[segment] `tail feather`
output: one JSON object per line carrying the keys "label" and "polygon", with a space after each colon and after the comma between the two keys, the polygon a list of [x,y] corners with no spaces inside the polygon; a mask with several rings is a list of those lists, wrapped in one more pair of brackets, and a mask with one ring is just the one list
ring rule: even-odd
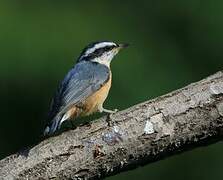
{"label": "tail feather", "polygon": [[61,122],[61,117],[60,116],[56,116],[46,127],[44,131],[44,136],[49,136],[56,132],[59,128],[60,130]]}
{"label": "tail feather", "polygon": [[67,120],[68,119],[69,119],[68,113],[64,114],[63,116],[59,115],[56,116],[49,124],[50,125],[47,125],[44,132],[44,136],[49,136],[53,134],[58,130],[59,130],[63,122]]}

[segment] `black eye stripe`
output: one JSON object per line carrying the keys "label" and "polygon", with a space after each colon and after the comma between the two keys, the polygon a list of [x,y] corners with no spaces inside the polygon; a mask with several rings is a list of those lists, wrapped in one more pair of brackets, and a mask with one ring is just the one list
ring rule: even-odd
{"label": "black eye stripe", "polygon": [[99,57],[100,56],[105,52],[112,50],[115,46],[108,46],[104,47],[97,49],[93,52],[88,55],[88,56],[95,57]]}
{"label": "black eye stripe", "polygon": [[96,49],[92,52],[88,54],[85,53],[89,50],[89,49],[94,47],[94,44],[92,44],[90,45],[84,49],[78,59],[78,62],[82,60],[88,61],[95,58],[102,56],[104,52],[107,52],[111,50],[116,47],[118,47],[114,44],[115,45],[110,45]]}

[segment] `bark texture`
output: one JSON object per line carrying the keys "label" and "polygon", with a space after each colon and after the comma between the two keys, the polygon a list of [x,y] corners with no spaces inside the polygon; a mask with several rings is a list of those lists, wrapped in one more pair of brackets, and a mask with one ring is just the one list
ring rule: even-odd
{"label": "bark texture", "polygon": [[200,146],[210,144],[223,139],[223,73],[219,72],[201,81],[191,84],[188,86],[152,100],[147,101],[115,114],[112,117],[114,123],[109,127],[106,121],[106,117],[101,118],[86,125],[80,126],[74,130],[67,131],[58,136],[47,139],[42,142],[31,149],[28,157],[21,156],[17,154],[12,155],[0,161],[0,177],[3,179],[93,179],[102,178],[158,160],[176,153]]}

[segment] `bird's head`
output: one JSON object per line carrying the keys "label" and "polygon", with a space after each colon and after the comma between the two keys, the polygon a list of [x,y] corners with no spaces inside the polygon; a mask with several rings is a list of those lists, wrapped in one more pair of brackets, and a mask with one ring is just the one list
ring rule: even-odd
{"label": "bird's head", "polygon": [[110,63],[114,56],[122,49],[128,46],[128,44],[117,44],[113,42],[107,41],[102,41],[98,42],[95,42],[90,44],[85,48],[83,50],[80,56],[79,57],[77,62],[86,61],[96,62],[102,64],[103,64],[109,67],[110,65]]}

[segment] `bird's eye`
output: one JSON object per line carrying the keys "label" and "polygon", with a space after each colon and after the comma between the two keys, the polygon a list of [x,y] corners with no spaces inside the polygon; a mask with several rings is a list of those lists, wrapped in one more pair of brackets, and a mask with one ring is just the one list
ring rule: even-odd
{"label": "bird's eye", "polygon": [[95,50],[92,54],[91,52],[92,56],[101,56],[99,55],[103,54],[104,50],[102,49],[99,49]]}
{"label": "bird's eye", "polygon": [[110,47],[105,47],[105,51],[109,51],[114,47],[108,46]]}

